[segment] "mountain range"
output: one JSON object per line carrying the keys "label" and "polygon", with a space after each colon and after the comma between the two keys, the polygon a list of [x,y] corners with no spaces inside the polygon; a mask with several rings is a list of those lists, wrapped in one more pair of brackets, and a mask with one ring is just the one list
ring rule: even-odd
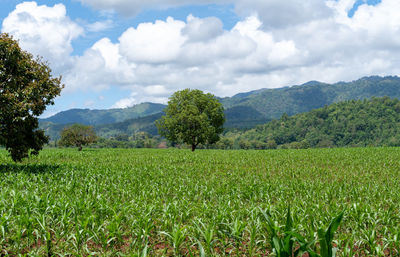
{"label": "mountain range", "polygon": [[[292,115],[305,112],[341,101],[365,99],[373,97],[389,96],[393,98],[400,98],[400,78],[396,76],[371,76],[348,82],[340,82],[331,84],[313,81],[300,85],[274,89],[261,89],[244,93],[240,93],[231,97],[219,98],[225,109],[226,121],[225,125],[226,129],[239,128],[251,128],[274,119],[280,118],[283,114]],[[70,124],[79,123],[94,126],[99,136],[106,137],[111,137],[121,134],[131,135],[137,132],[144,131],[156,136],[157,130],[153,122],[162,116],[165,105],[152,103],[143,103],[124,109],[92,110],[88,109],[73,109],[61,112],[48,118],[39,120],[41,128],[53,139],[57,139],[62,128]]]}

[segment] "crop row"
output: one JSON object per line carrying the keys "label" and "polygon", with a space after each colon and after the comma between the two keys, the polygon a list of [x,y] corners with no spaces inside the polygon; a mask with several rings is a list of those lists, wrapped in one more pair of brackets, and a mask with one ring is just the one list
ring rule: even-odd
{"label": "crop row", "polygon": [[[273,150],[269,151],[225,151],[203,150],[192,153],[184,150],[104,150],[45,150],[40,155],[21,164],[13,164],[3,150],[0,154],[0,255],[55,256],[86,256],[90,255],[107,256],[180,256],[259,256],[278,255],[287,237],[293,242],[292,252],[304,248],[323,256],[322,232],[326,232],[333,219],[345,213],[329,247],[338,249],[337,256],[398,256],[400,247],[400,217],[399,213],[400,193],[400,148],[359,148],[351,149]],[[288,230],[288,210],[290,206],[290,229]]]}

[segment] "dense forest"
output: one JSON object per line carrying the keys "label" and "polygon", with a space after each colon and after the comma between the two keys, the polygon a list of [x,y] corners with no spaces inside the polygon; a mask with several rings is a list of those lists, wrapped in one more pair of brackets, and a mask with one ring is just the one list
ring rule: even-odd
{"label": "dense forest", "polygon": [[374,97],[378,97],[389,96],[395,98],[400,98],[400,78],[396,76],[388,76],[384,77],[376,76],[371,76],[348,82],[340,82],[332,84],[324,83],[316,81],[311,81],[304,84],[281,88],[271,89],[262,89],[250,92],[238,94],[234,96],[221,99],[224,106],[227,109],[237,106],[246,106],[255,110],[266,118],[273,119],[278,119],[284,112],[290,116],[298,113],[302,113],[334,103],[349,100],[359,100]]}
{"label": "dense forest", "polygon": [[330,147],[382,146],[400,146],[400,101],[397,99],[392,99],[388,97],[376,98],[360,100],[351,100],[337,103],[305,113],[289,116],[285,114],[278,119],[252,129],[245,131],[228,131],[217,145],[218,148],[240,148],[244,149],[291,148]]}

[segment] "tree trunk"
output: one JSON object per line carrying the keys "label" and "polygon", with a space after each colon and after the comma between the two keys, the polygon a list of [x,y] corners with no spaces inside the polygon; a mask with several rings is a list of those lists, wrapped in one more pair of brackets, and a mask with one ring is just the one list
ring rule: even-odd
{"label": "tree trunk", "polygon": [[79,145],[78,151],[82,151],[82,145]]}
{"label": "tree trunk", "polygon": [[196,145],[194,144],[192,144],[192,152],[194,152],[196,148]]}

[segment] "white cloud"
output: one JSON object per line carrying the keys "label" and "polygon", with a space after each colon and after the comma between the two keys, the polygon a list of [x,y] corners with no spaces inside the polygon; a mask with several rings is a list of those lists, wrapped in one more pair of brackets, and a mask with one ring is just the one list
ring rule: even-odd
{"label": "white cloud", "polygon": [[165,86],[161,85],[155,85],[151,86],[148,86],[144,89],[145,93],[150,95],[157,96],[164,96],[172,93],[174,92],[170,92]]}
{"label": "white cloud", "polygon": [[98,21],[87,25],[86,27],[89,32],[98,32],[102,31],[107,30],[113,27],[113,21],[109,19],[108,20],[102,21]]}
{"label": "white cloud", "polygon": [[[147,1],[139,0],[80,0],[80,2],[84,4],[92,7],[96,9],[101,10],[115,11],[127,16],[132,16],[138,14],[142,10],[146,8],[166,8],[179,6],[191,4],[199,4],[199,0],[145,0]],[[220,3],[222,4],[232,2],[229,0],[201,0],[201,4]]]}
{"label": "white cloud", "polygon": [[311,21],[325,18],[331,16],[333,10],[327,6],[325,0],[284,0],[286,1],[278,0],[235,0],[235,8],[237,13],[245,17],[251,15],[257,14],[262,22],[265,28],[274,29],[291,26],[304,23]]}
{"label": "white cloud", "polygon": [[281,27],[300,23],[325,17],[330,15],[331,9],[326,6],[326,0],[284,0],[286,1],[278,0],[204,0],[200,1],[196,0],[149,0],[145,1],[139,0],[80,0],[80,2],[99,10],[108,10],[115,11],[127,16],[133,16],[137,14],[142,10],[148,8],[166,8],[193,4],[197,5],[214,4],[220,4],[235,3],[236,12],[244,17],[256,14],[258,14],[266,27]]}
{"label": "white cloud", "polygon": [[[293,61],[288,61],[297,58],[298,53],[295,43],[287,40],[277,41],[272,34],[260,30],[261,22],[255,17],[251,17],[239,23],[230,31],[222,30],[221,21],[215,18],[200,19],[189,15],[187,22],[179,21],[169,18],[165,21],[157,21],[153,23],[143,23],[134,28],[127,29],[121,36],[118,43],[112,43],[109,39],[105,38],[99,41],[81,57],[77,58],[75,68],[67,74],[66,79],[71,85],[83,85],[98,90],[111,86],[119,86],[131,89],[133,94],[117,102],[113,107],[124,107],[146,101],[166,102],[169,95],[177,90],[185,88],[197,88],[223,96],[239,92],[250,87],[243,82],[238,82],[249,73],[267,73],[277,63],[283,67],[293,65]],[[265,83],[258,83],[257,87],[264,87]],[[194,27],[200,28],[198,35]],[[231,85],[229,90],[223,85]],[[81,90],[80,86],[72,87]]]}
{"label": "white cloud", "polygon": [[[393,0],[383,0],[381,4],[375,6],[361,5],[352,18],[348,17],[348,12],[356,1],[341,0],[328,2],[323,6],[316,4],[315,8],[311,5],[299,4],[301,8],[313,10],[317,7],[323,14],[291,24],[290,22],[284,26],[277,25],[272,29],[265,25],[265,17],[250,16],[239,23],[230,31],[222,31],[218,21],[202,19],[190,16],[185,24],[180,23],[180,34],[174,34],[173,38],[180,39],[175,42],[170,60],[166,58],[155,65],[141,65],[132,58],[128,59],[138,65],[135,70],[135,90],[139,92],[136,98],[152,96],[155,90],[143,90],[152,85],[159,84],[168,89],[164,97],[176,90],[189,87],[201,89],[222,96],[230,95],[240,92],[266,87],[279,87],[287,85],[298,84],[315,79],[327,82],[335,82],[341,80],[352,80],[367,75],[375,75],[400,74],[400,67],[397,62],[400,57],[400,19],[396,10],[400,10],[400,2]],[[147,32],[154,38],[156,23]],[[202,24],[207,24],[208,30],[201,28]],[[134,52],[128,46],[124,52]],[[170,20],[162,25],[168,26],[172,24]],[[143,52],[152,52],[150,48],[145,48]],[[139,46],[136,51],[142,51]]]}
{"label": "white cloud", "polygon": [[214,17],[210,17],[202,19],[194,17],[193,15],[189,15],[187,19],[187,23],[182,32],[183,35],[187,36],[188,39],[195,42],[198,41],[206,41],[209,39],[215,38],[223,33],[223,23],[219,19]]}
{"label": "white cloud", "polygon": [[130,97],[126,98],[124,98],[116,102],[111,108],[125,108],[130,107],[134,105],[140,103],[136,100],[135,95],[136,97],[136,93],[132,93]]}
{"label": "white cloud", "polygon": [[2,32],[6,32],[14,36],[19,40],[22,47],[33,54],[43,56],[51,63],[51,66],[59,70],[70,64],[70,56],[73,51],[71,41],[82,35],[84,31],[82,27],[70,20],[66,14],[66,10],[64,4],[57,4],[52,7],[41,5],[37,5],[36,2],[24,2],[17,5],[15,9],[3,20],[2,27]]}
{"label": "white cloud", "polygon": [[[216,4],[234,4],[236,12],[243,17],[258,15],[263,23],[265,27],[272,28],[285,27],[314,20],[331,16],[333,10],[327,6],[326,3],[334,0],[284,0],[286,1],[278,0],[204,0],[200,1],[196,0],[149,0],[145,1],[139,0],[80,0],[80,2],[99,10],[108,10],[115,11],[127,16],[133,16],[137,14],[142,10],[148,8],[166,8],[193,4],[197,5]],[[354,5],[355,0],[346,0],[346,2],[352,2]]]}
{"label": "white cloud", "polygon": [[[163,103],[167,103],[168,99],[167,97],[160,96],[154,95],[156,96],[141,96],[137,93],[136,92],[132,92],[130,96],[126,98],[121,99],[114,104],[111,108],[124,108],[131,107],[134,105],[139,104],[144,102]],[[152,88],[158,90],[156,89],[163,86],[155,85],[155,86],[151,86],[146,88],[146,90],[151,90]],[[151,95],[155,92],[153,92],[149,94]]]}
{"label": "white cloud", "polygon": [[138,26],[137,29],[131,28],[125,31],[119,39],[120,43],[120,48],[121,54],[127,57],[131,61],[137,63],[160,63],[173,61],[176,59],[179,52],[186,39],[182,34],[181,31],[185,24],[184,22],[175,20],[170,17],[165,22],[159,20],[154,23],[143,23]]}
{"label": "white cloud", "polygon": [[[22,4],[3,21],[3,29],[12,30],[25,45],[30,47],[46,58],[64,59],[71,63],[63,71],[67,91],[100,91],[106,88],[120,87],[131,90],[132,94],[128,95],[116,103],[114,107],[125,107],[142,102],[148,101],[165,103],[170,95],[177,90],[188,88],[196,88],[222,96],[229,96],[236,93],[268,87],[272,88],[301,83],[311,80],[334,82],[341,80],[352,80],[367,75],[390,75],[400,74],[400,17],[397,13],[400,8],[400,2],[396,0],[384,0],[376,6],[361,5],[352,17],[348,17],[348,12],[353,6],[356,0],[304,1],[248,0],[246,7],[243,0],[235,0],[237,12],[244,14],[255,13],[245,17],[230,30],[224,30],[221,20],[212,17],[200,18],[189,15],[186,21],[181,21],[170,18],[149,23],[143,23],[125,30],[115,43],[106,37],[98,41],[81,56],[71,56],[71,41],[83,34],[83,29],[68,18],[62,5],[51,7],[40,7],[32,3]],[[134,9],[157,5],[158,1],[122,1],[99,1],[81,0],[86,3],[95,5],[99,8],[118,9],[131,3]],[[164,1],[164,5],[181,5],[191,1]],[[53,29],[57,34],[46,37]],[[39,26],[36,30],[31,31],[32,26]],[[285,22],[287,15],[292,16]],[[43,45],[37,45],[38,39]],[[217,0],[209,2],[226,2]],[[21,11],[23,7],[29,11]],[[45,18],[52,22],[44,22]]]}

